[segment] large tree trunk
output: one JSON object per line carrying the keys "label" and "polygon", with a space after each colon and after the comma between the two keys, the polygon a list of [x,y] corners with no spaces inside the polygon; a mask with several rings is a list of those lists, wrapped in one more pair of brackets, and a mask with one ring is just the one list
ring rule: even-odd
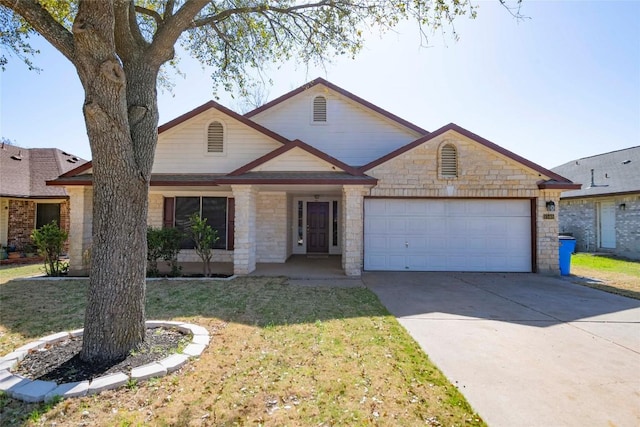
{"label": "large tree trunk", "polygon": [[[149,181],[157,137],[158,116],[156,86],[157,71],[145,65],[125,65],[124,70],[127,77],[125,98],[102,99],[107,105],[117,105],[118,120],[100,116],[99,121],[85,113],[92,146],[94,184],[92,265],[101,267],[92,269],[85,321],[85,329],[81,356],[83,360],[98,361],[116,360],[124,357],[144,340],[145,326],[145,309],[146,242]],[[121,108],[126,99],[127,108]]]}
{"label": "large tree trunk", "polygon": [[115,55],[115,43],[113,37],[113,11],[109,2],[81,2],[73,30],[78,53],[76,67],[85,92],[84,114],[93,157],[93,236],[91,260],[93,266],[89,285],[81,359],[95,363],[116,361],[124,358],[145,339],[145,309],[146,239],[149,181],[157,137],[158,120],[156,82],[158,67],[146,64],[142,57],[131,57],[128,64]]}

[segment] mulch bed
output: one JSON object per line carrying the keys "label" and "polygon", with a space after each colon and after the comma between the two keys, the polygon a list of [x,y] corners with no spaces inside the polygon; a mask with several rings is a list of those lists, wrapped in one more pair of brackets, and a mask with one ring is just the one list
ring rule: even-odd
{"label": "mulch bed", "polygon": [[163,359],[176,352],[179,347],[187,342],[189,337],[178,330],[159,328],[153,329],[147,329],[144,343],[136,350],[131,352],[125,359],[116,363],[98,364],[87,363],[80,360],[79,355],[82,345],[82,337],[67,339],[44,348],[31,351],[26,356],[12,372],[34,380],[53,381],[59,384],[89,380],[109,374],[120,372],[130,373],[130,369]]}

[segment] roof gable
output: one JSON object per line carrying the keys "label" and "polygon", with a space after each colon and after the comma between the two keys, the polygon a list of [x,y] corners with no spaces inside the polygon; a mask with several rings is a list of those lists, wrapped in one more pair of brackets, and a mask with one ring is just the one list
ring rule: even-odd
{"label": "roof gable", "polygon": [[215,109],[228,116],[238,121],[279,142],[284,144],[290,141],[290,140],[250,120],[246,117],[241,115],[214,101],[208,101],[208,102],[158,127],[158,133],[159,135],[170,130],[183,123],[211,109]]}
{"label": "roof gable", "polygon": [[299,147],[295,147],[288,150],[280,155],[257,166],[250,171],[255,172],[268,171],[272,172],[277,171],[281,172],[286,171],[328,171],[337,170],[342,171],[342,169],[337,169],[336,166],[318,157]]}
{"label": "roof gable", "polygon": [[603,195],[626,193],[640,193],[640,146],[628,148],[570,161],[551,170],[575,181],[583,183],[582,189],[563,192],[562,198],[602,196]]}
{"label": "roof gable", "polygon": [[538,184],[543,188],[554,188],[558,189],[571,188],[579,188],[579,184],[575,184],[568,179],[520,156],[453,123],[451,123],[433,132],[418,139],[360,168],[363,173],[368,171],[382,164],[392,160],[405,153],[448,132],[455,132],[467,138],[496,153],[520,164],[538,173],[547,178]]}
{"label": "roof gable", "polygon": [[[237,176],[248,172],[269,171],[289,172],[292,171],[334,171],[346,172],[352,175],[360,176],[364,174],[359,171],[299,140],[295,140],[257,159],[230,173],[229,176]],[[298,166],[291,166],[297,162]],[[304,163],[299,162],[304,159]],[[299,166],[301,164],[305,166]]]}
{"label": "roof gable", "polygon": [[428,134],[428,131],[377,106],[357,96],[322,78],[317,78],[309,82],[245,114],[245,117],[250,118],[279,105],[299,94],[317,86],[321,85],[344,97],[366,109],[370,110],[391,121],[418,134],[423,135]]}

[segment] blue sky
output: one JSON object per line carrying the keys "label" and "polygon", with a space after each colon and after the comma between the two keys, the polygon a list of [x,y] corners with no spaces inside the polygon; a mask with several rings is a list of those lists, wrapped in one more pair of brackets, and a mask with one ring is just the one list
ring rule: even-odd
{"label": "blue sky", "polygon": [[[371,35],[365,48],[355,59],[338,58],[323,69],[289,64],[266,71],[275,83],[268,90],[269,100],[320,76],[373,103],[428,130],[434,130],[448,123],[453,122],[545,167],[550,168],[579,157],[640,145],[640,1],[615,2],[525,1],[521,11],[531,19],[516,21],[496,1],[480,1],[477,20],[462,18],[454,24],[461,40],[455,42],[449,34],[434,33],[429,40],[429,47],[421,48],[416,25],[405,24],[383,37]],[[81,110],[84,94],[72,64],[42,41],[34,40],[42,52],[35,61],[44,71],[37,73],[28,71],[25,66],[14,60],[0,76],[0,135],[24,147],[57,147],[85,158],[91,157]],[[159,91],[160,125],[214,98],[210,73],[193,60],[184,57],[180,67],[187,77],[174,76],[174,93]],[[237,111],[241,103],[221,93],[220,102]]]}

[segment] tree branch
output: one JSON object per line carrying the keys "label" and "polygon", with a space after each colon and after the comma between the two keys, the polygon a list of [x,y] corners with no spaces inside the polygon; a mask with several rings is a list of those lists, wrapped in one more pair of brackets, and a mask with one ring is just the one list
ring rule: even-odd
{"label": "tree branch", "polygon": [[149,60],[155,65],[159,66],[173,57],[174,51],[173,46],[184,31],[189,28],[191,23],[195,17],[207,4],[211,0],[187,0],[177,12],[171,16],[163,20],[164,24],[159,27],[147,52]]}
{"label": "tree branch", "polygon": [[261,13],[269,11],[284,14],[289,14],[298,10],[318,8],[324,6],[337,6],[336,1],[326,0],[319,1],[321,2],[303,4],[284,8],[273,7],[264,4],[251,7],[245,7],[229,9],[223,11],[215,15],[200,19],[193,22],[190,26],[190,28],[196,28],[212,24],[212,23],[219,22],[235,14],[245,14],[257,12]]}
{"label": "tree branch", "polygon": [[163,17],[157,12],[153,10],[148,9],[141,6],[134,6],[135,8],[135,12],[143,14],[148,16],[154,19],[158,28],[162,26],[163,22]]}
{"label": "tree branch", "polygon": [[4,6],[19,15],[51,44],[75,65],[75,45],[72,33],[54,19],[45,8],[42,7],[37,0],[0,0],[0,5]]}
{"label": "tree branch", "polygon": [[140,32],[135,18],[135,14],[133,2],[129,0],[118,0],[114,2],[114,16],[115,20],[114,39],[117,53],[124,62],[129,61],[139,53],[139,47],[146,44]]}
{"label": "tree branch", "polygon": [[164,19],[166,19],[172,16],[174,12],[175,2],[175,0],[167,0],[166,4],[165,5],[164,15]]}

